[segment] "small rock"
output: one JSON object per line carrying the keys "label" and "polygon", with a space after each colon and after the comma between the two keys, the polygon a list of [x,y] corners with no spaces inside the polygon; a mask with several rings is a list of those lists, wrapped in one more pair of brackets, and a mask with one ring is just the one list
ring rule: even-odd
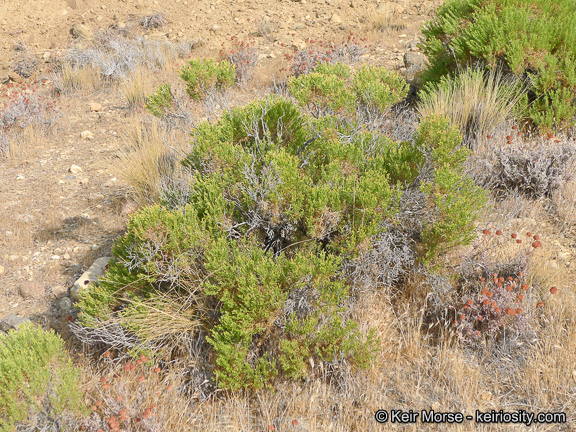
{"label": "small rock", "polygon": [[211,30],[216,32],[217,31],[221,29],[221,26],[216,24],[214,24],[213,26],[212,24]]}
{"label": "small rock", "polygon": [[58,302],[58,307],[59,309],[61,314],[68,314],[72,309],[72,302],[69,297],[62,297]]}
{"label": "small rock", "polygon": [[43,53],[42,57],[44,61],[49,61],[51,57],[51,56],[50,52],[47,51]]}
{"label": "small rock", "polygon": [[566,252],[562,251],[558,253],[558,258],[561,260],[566,260],[570,258],[570,252]]}
{"label": "small rock", "polygon": [[28,318],[23,317],[19,317],[12,313],[3,318],[0,322],[0,330],[6,332],[11,329],[18,330],[20,326],[25,322],[31,322]]}
{"label": "small rock", "polygon": [[342,23],[342,19],[339,15],[335,14],[333,14],[330,20],[331,22],[335,24],[339,24]]}
{"label": "small rock", "polygon": [[24,298],[28,298],[37,299],[43,298],[45,294],[45,289],[43,284],[38,282],[30,281],[24,281],[19,284],[18,289],[19,294]]}
{"label": "small rock", "polygon": [[52,255],[51,258],[53,260],[59,260],[60,258],[60,256],[58,255]]}
{"label": "small rock", "polygon": [[405,67],[408,69],[413,66],[417,66],[421,68],[424,68],[425,64],[425,56],[419,52],[409,51],[404,54],[403,58]]}
{"label": "small rock", "polygon": [[128,201],[122,205],[120,215],[130,215],[136,211],[138,207],[136,203],[132,201]]}
{"label": "small rock", "polygon": [[82,185],[87,185],[89,183],[89,179],[87,178],[83,178],[78,182]]}
{"label": "small rock", "polygon": [[75,174],[77,174],[83,171],[82,168],[76,165],[71,165],[69,169],[69,172]]}
{"label": "small rock", "polygon": [[69,260],[70,258],[70,254],[66,253],[63,255],[63,257],[65,260]]}
{"label": "small rock", "polygon": [[5,273],[5,269],[4,267],[0,265],[0,275],[3,275]]}
{"label": "small rock", "polygon": [[92,102],[88,105],[90,106],[90,111],[95,112],[103,111],[102,110],[103,108],[101,104],[100,103]]}
{"label": "small rock", "polygon": [[66,0],[66,2],[69,7],[73,9],[77,9],[79,6],[81,0]]}
{"label": "small rock", "polygon": [[68,295],[68,289],[63,285],[55,285],[51,287],[52,295],[53,293],[54,297],[59,298],[64,297]]}
{"label": "small rock", "polygon": [[85,272],[82,275],[73,285],[70,290],[70,295],[73,300],[77,300],[79,291],[84,288],[91,283],[97,280],[99,276],[101,276],[105,270],[111,257],[102,257],[95,260],[91,267]]}
{"label": "small rock", "polygon": [[75,24],[70,30],[70,32],[74,37],[87,39],[91,39],[93,35],[91,28],[85,25],[81,24]]}
{"label": "small rock", "polygon": [[413,65],[408,68],[402,72],[403,77],[404,77],[409,84],[418,85],[420,84],[420,80],[418,76],[423,69],[421,66],[415,65]]}
{"label": "small rock", "polygon": [[87,130],[86,130],[80,133],[81,137],[82,138],[87,140],[91,140],[95,137],[94,136],[91,131]]}
{"label": "small rock", "polygon": [[16,180],[23,180],[26,178],[22,175],[18,175],[16,178]]}

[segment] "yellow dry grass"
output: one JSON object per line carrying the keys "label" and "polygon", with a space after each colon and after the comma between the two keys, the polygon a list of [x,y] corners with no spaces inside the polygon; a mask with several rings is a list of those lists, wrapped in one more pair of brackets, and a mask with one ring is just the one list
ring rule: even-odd
{"label": "yellow dry grass", "polygon": [[[467,139],[481,137],[512,119],[514,108],[522,94],[516,90],[514,81],[503,77],[502,72],[492,70],[486,76],[479,70],[468,68],[459,75],[458,81],[453,81],[451,86],[442,86],[437,90],[422,96],[422,100],[417,109],[423,117],[430,115],[442,115],[451,120],[452,124],[457,125],[462,133]],[[481,139],[475,143],[476,150],[480,152],[485,150],[482,145],[485,141]]]}
{"label": "yellow dry grass", "polygon": [[121,177],[131,186],[131,193],[135,202],[141,206],[158,202],[163,182],[170,178],[174,178],[182,175],[183,171],[178,159],[183,149],[187,147],[190,138],[183,132],[177,129],[170,131],[162,128],[158,119],[151,118],[144,124],[138,117],[134,117],[125,132],[126,148],[120,151],[119,157],[112,165],[119,172]]}

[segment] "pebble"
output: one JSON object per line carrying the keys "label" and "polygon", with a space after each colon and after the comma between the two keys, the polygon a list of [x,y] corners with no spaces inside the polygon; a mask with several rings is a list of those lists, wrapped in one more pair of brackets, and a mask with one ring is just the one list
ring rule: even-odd
{"label": "pebble", "polygon": [[87,130],[84,131],[80,133],[81,137],[82,138],[88,140],[92,140],[94,137],[93,133],[91,131]]}
{"label": "pebble", "polygon": [[69,169],[69,172],[75,174],[77,174],[83,171],[82,168],[76,165],[71,165]]}
{"label": "pebble", "polygon": [[92,102],[89,104],[90,110],[90,111],[95,112],[103,111],[102,110],[102,106],[100,103]]}

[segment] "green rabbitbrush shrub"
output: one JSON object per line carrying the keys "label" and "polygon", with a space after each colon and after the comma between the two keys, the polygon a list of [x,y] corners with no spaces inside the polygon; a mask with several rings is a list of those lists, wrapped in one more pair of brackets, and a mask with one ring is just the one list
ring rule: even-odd
{"label": "green rabbitbrush shrub", "polygon": [[[361,368],[371,364],[378,343],[372,332],[360,333],[351,313],[353,307],[352,284],[343,268],[353,265],[370,243],[386,230],[386,222],[394,220],[405,185],[418,182],[427,197],[430,214],[422,240],[426,260],[431,260],[443,249],[467,240],[478,201],[471,198],[478,190],[461,177],[461,166],[467,155],[459,146],[461,137],[445,118],[427,118],[416,143],[397,143],[384,136],[363,129],[359,122],[331,115],[310,119],[290,100],[272,96],[224,113],[217,124],[201,123],[193,133],[192,150],[182,162],[192,176],[184,194],[175,187],[165,192],[163,201],[132,216],[125,235],[114,243],[115,259],[97,284],[81,293],[80,321],[87,328],[116,319],[143,341],[158,344],[148,317],[170,302],[155,301],[161,296],[179,302],[179,326],[185,319],[202,331],[212,350],[207,359],[220,387],[230,389],[268,386],[276,376],[299,378],[307,375],[315,363],[346,361]],[[174,334],[168,321],[165,334]],[[369,72],[366,79],[380,75]]]}
{"label": "green rabbitbrush shrub", "polygon": [[213,89],[222,90],[233,85],[235,81],[236,72],[235,71],[235,66],[226,60],[216,62],[212,59],[201,59],[197,60],[190,60],[187,66],[183,67],[180,72],[180,77],[185,81],[187,86],[186,90],[189,96],[193,99],[201,99],[206,96],[207,92]]}
{"label": "green rabbitbrush shrub", "polygon": [[66,409],[73,412],[80,412],[84,410],[83,395],[79,388],[80,372],[65,357],[63,340],[52,331],[48,332],[28,324],[23,324],[18,331],[11,331],[6,335],[0,335],[0,431],[6,432],[15,430],[15,423],[29,419],[40,411],[44,411],[47,416],[57,417]]}
{"label": "green rabbitbrush shrub", "polygon": [[505,71],[523,79],[528,91],[524,104],[530,102],[526,115],[542,132],[572,126],[576,107],[574,100],[576,93],[576,18],[575,1],[568,0],[450,0],[437,10],[437,18],[426,25],[423,31],[425,39],[421,45],[429,60],[429,67],[424,73],[424,80],[430,85],[438,82],[440,78],[478,62],[492,69],[502,67]]}

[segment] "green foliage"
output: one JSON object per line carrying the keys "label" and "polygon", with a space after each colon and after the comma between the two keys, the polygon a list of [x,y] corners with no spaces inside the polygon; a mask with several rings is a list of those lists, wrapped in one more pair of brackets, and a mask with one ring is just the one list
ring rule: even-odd
{"label": "green foliage", "polygon": [[422,234],[422,240],[425,252],[423,262],[431,262],[440,252],[444,252],[455,246],[469,243],[473,239],[474,227],[477,211],[485,205],[487,198],[486,192],[475,185],[471,179],[462,175],[463,165],[471,151],[461,145],[461,138],[457,126],[451,126],[449,120],[443,117],[429,117],[422,120],[415,143],[419,147],[429,149],[428,163],[432,172],[431,180],[425,182],[421,185],[421,189],[428,197],[431,216],[425,224]]}
{"label": "green foliage", "polygon": [[437,11],[437,18],[427,24],[423,30],[425,39],[421,46],[428,57],[430,65],[423,77],[427,83],[437,83],[442,76],[455,73],[460,69],[478,61],[493,69],[501,67],[517,76],[525,79],[532,105],[527,115],[542,131],[570,126],[576,111],[574,100],[576,89],[575,63],[576,59],[576,13],[573,0],[452,0],[443,4]]}
{"label": "green foliage", "polygon": [[289,83],[289,90],[301,106],[309,106],[316,115],[331,114],[339,114],[345,116],[355,112],[358,107],[374,109],[384,112],[407,96],[408,87],[405,81],[399,76],[383,68],[363,65],[353,76],[349,66],[339,63],[334,64],[322,63],[315,68],[311,73],[292,78]]}
{"label": "green foliage", "polygon": [[166,84],[160,85],[155,92],[147,96],[145,106],[148,111],[152,114],[157,117],[162,117],[165,113],[165,109],[169,107],[171,103],[172,99],[172,94],[170,84]]}
{"label": "green foliage", "polygon": [[384,112],[392,106],[399,102],[407,96],[409,87],[404,79],[398,75],[391,72],[384,68],[371,65],[364,65],[355,73],[352,86],[355,95],[360,104],[366,107],[378,109],[380,112]]}
{"label": "green foliage", "polygon": [[180,76],[185,82],[187,86],[186,90],[189,96],[193,99],[201,99],[206,96],[206,92],[214,88],[221,90],[234,84],[236,75],[235,66],[225,59],[217,63],[212,59],[200,59],[198,60],[190,60],[188,65],[183,67],[180,72]]}
{"label": "green foliage", "polygon": [[[198,322],[214,352],[214,370],[219,387],[229,389],[268,387],[277,376],[306,377],[312,364],[345,360],[364,368],[373,360],[377,343],[373,333],[362,334],[348,312],[351,282],[343,271],[343,263],[353,261],[373,238],[383,232],[385,220],[394,219],[405,184],[414,182],[428,163],[436,174],[427,191],[431,208],[440,215],[424,237],[428,247],[439,249],[438,243],[458,244],[458,231],[467,230],[475,207],[468,197],[469,185],[459,176],[467,151],[456,148],[459,137],[444,118],[425,123],[416,143],[396,143],[385,137],[357,129],[355,124],[331,115],[308,119],[293,102],[279,97],[270,97],[224,113],[217,124],[203,123],[194,130],[191,150],[183,163],[192,172],[186,204],[171,207],[169,202],[140,210],[129,222],[126,235],[116,241],[113,251],[116,258],[105,276],[80,300],[81,321],[89,326],[92,318],[120,317],[125,327],[144,339],[159,343],[151,335],[163,330],[146,331],[147,312],[142,306],[148,300],[160,314],[165,306],[153,297],[163,292],[188,304],[198,303],[197,309],[182,306],[180,316]],[[336,65],[332,70],[337,79],[349,77],[347,68]],[[167,335],[171,333],[170,321],[159,320]],[[365,74],[377,76],[375,70],[365,69]],[[351,93],[353,81],[345,84]],[[464,214],[462,205],[471,205]]]}
{"label": "green foliage", "polygon": [[23,324],[18,331],[11,331],[6,335],[0,335],[0,431],[14,431],[15,423],[24,421],[30,416],[49,407],[50,414],[60,415],[65,409],[75,412],[82,412],[84,408],[82,393],[79,388],[79,369],[73,367],[70,361],[65,358],[64,345],[63,340],[52,331],[47,332],[30,324]]}

